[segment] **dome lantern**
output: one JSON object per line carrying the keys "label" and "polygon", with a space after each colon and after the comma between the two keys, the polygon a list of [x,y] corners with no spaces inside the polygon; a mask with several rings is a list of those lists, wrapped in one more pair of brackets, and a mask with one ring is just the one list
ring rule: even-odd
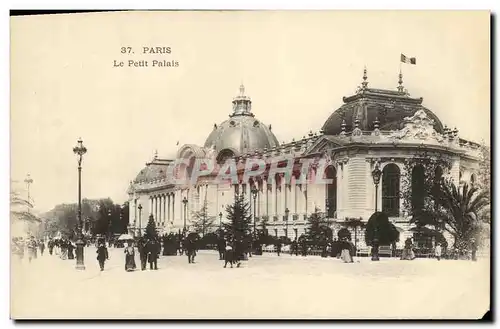
{"label": "dome lantern", "polygon": [[243,84],[241,84],[239,89],[240,93],[239,95],[233,98],[233,113],[229,116],[236,116],[243,115],[254,116],[251,112],[251,102],[252,104],[250,97],[246,96],[245,95],[245,88]]}
{"label": "dome lantern", "polygon": [[267,125],[257,119],[251,111],[251,98],[245,95],[245,87],[241,85],[239,91],[239,95],[233,98],[232,102],[233,106],[233,112],[228,116],[230,118],[219,124],[215,124],[212,131],[207,138],[203,147],[213,149],[218,153],[222,151],[226,154],[240,155],[243,154],[252,154],[255,150],[262,151],[265,147],[270,148],[280,144],[271,130],[271,125]]}

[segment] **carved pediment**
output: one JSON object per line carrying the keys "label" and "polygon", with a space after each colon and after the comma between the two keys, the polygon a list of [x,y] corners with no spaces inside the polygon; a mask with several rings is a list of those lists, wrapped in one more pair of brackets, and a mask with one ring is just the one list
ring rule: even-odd
{"label": "carved pediment", "polygon": [[441,143],[445,141],[444,137],[440,134],[434,129],[434,120],[428,117],[424,110],[418,110],[412,117],[408,117],[404,118],[404,127],[400,130],[396,131],[391,134],[391,138],[398,140],[409,140],[428,141],[432,141],[436,142]]}
{"label": "carved pediment", "polygon": [[344,145],[340,142],[335,140],[336,138],[333,136],[323,136],[320,138],[307,149],[304,153],[305,155],[321,153],[328,153],[328,150]]}

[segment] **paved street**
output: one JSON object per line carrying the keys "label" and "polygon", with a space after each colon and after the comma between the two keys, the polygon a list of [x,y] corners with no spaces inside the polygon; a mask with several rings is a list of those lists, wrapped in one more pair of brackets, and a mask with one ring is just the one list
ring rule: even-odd
{"label": "paved street", "polygon": [[16,318],[187,318],[195,319],[248,318],[370,318],[380,317],[403,318],[479,318],[489,307],[489,262],[483,258],[477,262],[463,261],[437,261],[433,259],[419,259],[412,261],[385,259],[379,262],[372,262],[367,258],[361,258],[356,263],[346,264],[331,258],[265,255],[253,257],[240,268],[224,269],[215,252],[200,252],[194,264],[188,264],[185,256],[160,257],[158,271],[125,272],[123,249],[110,249],[110,259],[104,272],[99,271],[94,248],[86,248],[86,271],[75,271],[75,260],[62,261],[57,257],[46,254],[29,264],[12,259],[12,315]]}

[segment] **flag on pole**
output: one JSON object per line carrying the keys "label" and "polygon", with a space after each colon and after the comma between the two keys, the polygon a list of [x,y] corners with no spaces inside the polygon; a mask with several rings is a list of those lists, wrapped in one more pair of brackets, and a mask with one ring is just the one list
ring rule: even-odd
{"label": "flag on pole", "polygon": [[409,64],[416,65],[416,57],[410,57],[410,58],[406,56],[403,54],[401,54],[401,62],[404,63]]}

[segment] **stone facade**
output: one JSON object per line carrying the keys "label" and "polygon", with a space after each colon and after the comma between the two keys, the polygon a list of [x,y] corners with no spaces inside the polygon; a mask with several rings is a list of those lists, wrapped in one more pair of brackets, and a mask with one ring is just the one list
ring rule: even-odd
{"label": "stone facade", "polygon": [[[257,228],[265,218],[270,234],[285,235],[292,239],[305,232],[307,217],[318,208],[330,221],[335,232],[346,218],[361,218],[366,221],[374,211],[377,203],[377,210],[387,211],[392,221],[402,233],[400,241],[411,235],[408,212],[404,209],[403,200],[398,194],[403,188],[402,178],[412,174],[407,172],[405,162],[416,157],[433,157],[446,159],[451,165],[451,169],[443,173],[457,182],[474,181],[478,169],[479,145],[460,138],[457,129],[451,130],[442,124],[434,113],[422,106],[423,98],[412,98],[402,86],[396,91],[367,88],[366,70],[362,83],[355,95],[344,98],[344,104],[330,116],[321,130],[316,133],[310,132],[303,138],[279,145],[270,128],[258,121],[251,112],[251,99],[245,95],[242,86],[240,95],[233,100],[233,112],[228,120],[219,125],[215,125],[204,146],[184,145],[178,150],[177,157],[188,160],[212,158],[220,163],[224,159],[231,158],[236,161],[239,175],[238,185],[213,183],[215,174],[200,177],[195,183],[182,185],[174,184],[174,174],[168,174],[168,166],[174,160],[155,157],[130,184],[129,191],[131,233],[145,228],[148,216],[153,215],[159,228],[165,233],[176,232],[189,227],[192,213],[201,209],[206,201],[209,215],[217,218],[214,231],[226,216],[225,206],[232,204],[236,192],[245,193],[255,215]],[[281,174],[269,178],[269,171],[272,161],[279,157],[293,158],[292,178],[287,182]],[[266,170],[250,182],[243,174],[245,164],[251,159],[261,159],[266,161]],[[383,172],[377,192],[372,175],[375,166]],[[310,179],[313,174],[334,180],[331,184],[320,184]],[[304,172],[300,162],[305,160],[313,162],[309,172]],[[326,167],[321,165],[321,159],[326,160]],[[358,231],[358,237],[362,237],[363,233]],[[250,191],[255,186],[256,194]]]}

